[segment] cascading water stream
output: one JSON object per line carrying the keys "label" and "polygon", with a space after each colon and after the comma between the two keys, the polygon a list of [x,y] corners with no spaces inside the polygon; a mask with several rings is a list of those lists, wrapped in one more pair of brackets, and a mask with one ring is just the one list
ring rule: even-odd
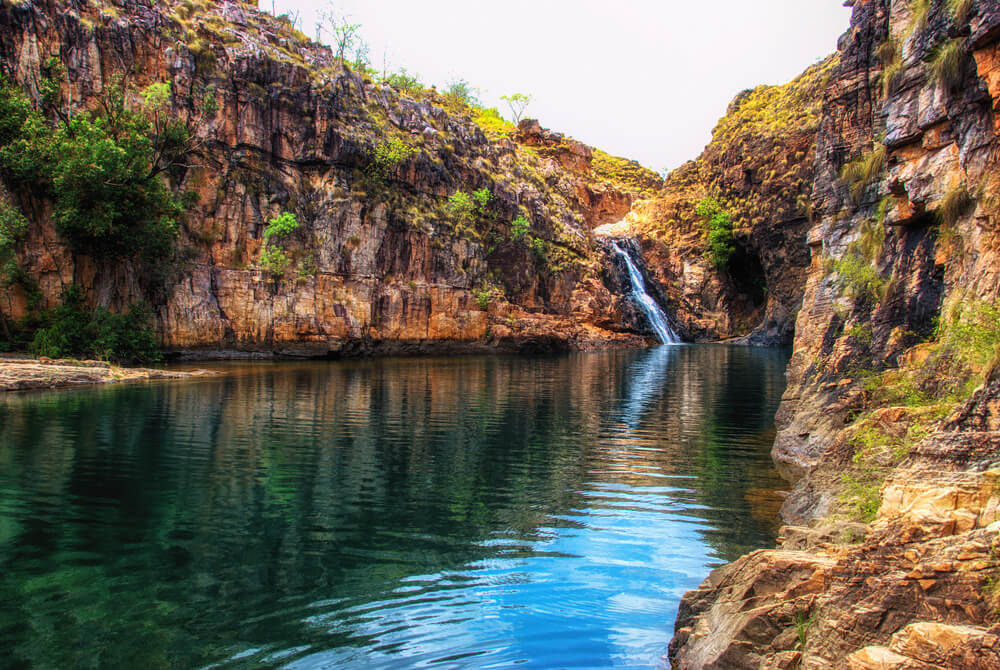
{"label": "cascading water stream", "polygon": [[660,342],[664,344],[676,344],[681,342],[677,335],[673,332],[668,323],[664,312],[656,302],[646,291],[644,279],[628,253],[615,242],[611,242],[615,252],[621,256],[627,267],[634,295],[639,305],[646,315]]}

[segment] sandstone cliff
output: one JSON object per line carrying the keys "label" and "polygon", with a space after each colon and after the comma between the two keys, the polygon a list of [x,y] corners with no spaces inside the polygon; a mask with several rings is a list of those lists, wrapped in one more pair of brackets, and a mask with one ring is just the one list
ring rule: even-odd
{"label": "sandstone cliff", "polygon": [[[322,355],[378,351],[420,351],[430,346],[460,348],[580,348],[599,344],[640,344],[631,308],[590,229],[622,218],[637,197],[662,183],[654,173],[531,124],[518,128],[477,124],[477,110],[428,90],[403,93],[350,69],[288,24],[240,1],[32,0],[0,4],[0,61],[3,71],[38,101],[52,57],[66,70],[56,95],[56,113],[68,114],[95,108],[111,83],[124,76],[132,100],[150,83],[170,82],[170,114],[185,120],[197,147],[184,168],[170,174],[174,191],[195,193],[162,291],[134,263],[97,260],[71,250],[55,231],[49,203],[24,189],[11,188],[6,197],[31,216],[26,238],[17,247],[17,264],[32,285],[14,282],[0,299],[0,314],[11,322],[57,302],[67,285],[84,286],[86,303],[120,308],[136,299],[151,299],[165,350],[212,355],[227,351]],[[258,262],[267,221],[286,210],[296,215],[301,226],[289,239],[290,268],[278,277]],[[449,196],[488,188],[491,200],[468,218],[456,217],[447,207]],[[390,162],[378,162],[384,146],[403,147]],[[511,223],[521,215],[531,227],[517,232]]]}
{"label": "sandstone cliff", "polygon": [[[790,344],[810,260],[806,239],[811,217],[810,198],[816,141],[823,93],[837,60],[835,55],[816,64],[792,81],[780,86],[761,86],[738,94],[714,130],[712,139],[701,156],[669,174],[658,196],[638,202],[628,217],[628,230],[642,241],[643,253],[680,325],[695,340],[714,340],[744,336],[752,344]],[[713,196],[733,216],[735,252],[725,271],[717,271],[705,256],[705,242],[696,206],[705,196]]]}
{"label": "sandstone cliff", "polygon": [[997,584],[1000,568],[997,405],[1000,399],[996,360],[1000,337],[997,303],[997,111],[999,107],[1000,4],[978,0],[856,0],[850,28],[840,41],[840,59],[827,86],[817,140],[812,193],[811,261],[796,327],[788,387],[779,414],[774,459],[796,483],[782,510],[785,520],[780,549],[756,552],[718,570],[684,599],[670,653],[677,668],[1000,668]]}

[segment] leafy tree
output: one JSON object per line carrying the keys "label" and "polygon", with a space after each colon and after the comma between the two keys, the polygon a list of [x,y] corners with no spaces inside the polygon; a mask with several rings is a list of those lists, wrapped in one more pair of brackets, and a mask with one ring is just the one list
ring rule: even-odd
{"label": "leafy tree", "polygon": [[369,45],[363,38],[361,34],[361,24],[351,22],[348,16],[337,14],[331,6],[321,12],[321,22],[317,24],[317,37],[321,38],[324,32],[328,35],[336,57],[343,62],[348,62],[360,69],[366,69],[370,66],[369,55]]}
{"label": "leafy tree", "polygon": [[265,240],[270,240],[271,238],[284,239],[298,229],[300,226],[294,213],[285,211],[278,216],[270,219],[265,229],[264,234]]}
{"label": "leafy tree", "polygon": [[399,92],[413,93],[423,89],[423,85],[419,78],[418,74],[410,74],[405,68],[401,68],[398,72],[390,74],[382,79],[383,81]]}
{"label": "leafy tree", "polygon": [[0,79],[0,112],[7,112],[0,123],[0,166],[11,180],[53,200],[56,227],[75,251],[103,258],[129,258],[138,256],[151,261],[168,257],[183,209],[180,199],[173,195],[161,173],[181,164],[192,147],[186,125],[168,115],[169,84],[154,84],[143,92],[143,105],[136,111],[125,105],[125,92],[120,80],[108,85],[101,100],[102,113],[82,113],[50,124],[40,110],[34,109],[19,86]]}
{"label": "leafy tree", "polygon": [[445,90],[444,95],[460,103],[470,107],[479,106],[478,89],[472,86],[464,79],[458,79],[451,82]]}
{"label": "leafy tree", "polygon": [[270,274],[280,278],[284,273],[292,261],[282,246],[282,241],[301,227],[293,213],[287,211],[269,220],[263,235],[265,241],[260,251],[259,261],[262,268]]}
{"label": "leafy tree", "polygon": [[515,124],[519,124],[522,117],[528,105],[532,102],[533,96],[529,94],[514,93],[508,96],[500,96],[507,103],[512,113],[513,119]]}
{"label": "leafy tree", "polygon": [[714,198],[707,197],[696,205],[696,214],[702,218],[704,236],[707,247],[707,255],[717,270],[724,270],[735,250],[735,245],[733,235],[733,225],[731,217]]}

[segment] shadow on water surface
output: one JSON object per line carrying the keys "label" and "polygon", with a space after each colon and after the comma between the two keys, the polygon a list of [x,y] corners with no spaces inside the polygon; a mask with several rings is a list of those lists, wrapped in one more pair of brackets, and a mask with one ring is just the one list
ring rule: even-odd
{"label": "shadow on water surface", "polygon": [[540,357],[470,357],[221,366],[227,375],[188,382],[17,395],[0,398],[0,645],[11,667],[413,667],[433,663],[438,667],[650,667],[663,655],[680,595],[702,579],[710,566],[774,541],[774,490],[782,486],[768,459],[773,417],[784,383],[785,352],[720,346],[686,346]]}

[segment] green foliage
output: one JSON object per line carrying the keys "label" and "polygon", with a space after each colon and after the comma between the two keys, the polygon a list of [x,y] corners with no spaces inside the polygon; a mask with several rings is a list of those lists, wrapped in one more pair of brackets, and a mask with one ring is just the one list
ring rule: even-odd
{"label": "green foliage", "polygon": [[418,74],[409,74],[405,68],[401,68],[398,72],[389,74],[383,78],[383,82],[400,92],[409,93],[415,93],[421,91],[424,87],[420,80]]}
{"label": "green foliage", "polygon": [[504,100],[508,105],[512,113],[513,120],[515,124],[519,124],[522,117],[526,109],[532,101],[533,96],[529,94],[515,93],[508,96],[501,96],[501,100]]}
{"label": "green foliage", "polygon": [[477,107],[479,104],[478,93],[478,89],[472,86],[464,79],[458,79],[449,83],[443,94],[456,103],[470,107]]}
{"label": "green foliage", "polygon": [[486,282],[478,289],[474,289],[472,292],[478,306],[481,311],[488,311],[491,304],[496,301],[504,298],[504,292],[500,287],[492,283]]}
{"label": "green foliage", "polygon": [[515,126],[501,116],[496,108],[479,108],[474,121],[483,131],[488,137],[495,138],[502,136],[508,136],[516,130]]}
{"label": "green foliage", "polygon": [[215,84],[210,84],[201,91],[200,100],[200,108],[203,113],[210,116],[215,114],[220,108],[217,98]]}
{"label": "green foliage", "polygon": [[371,162],[367,169],[371,176],[383,181],[392,178],[395,174],[398,167],[404,163],[416,152],[415,148],[399,137],[393,136],[376,143],[371,158]]}
{"label": "green foliage", "polygon": [[527,218],[522,215],[519,216],[511,222],[511,238],[513,241],[518,242],[528,237],[530,232],[531,225]]}
{"label": "green foliage", "polygon": [[162,357],[151,323],[153,314],[145,304],[133,304],[125,314],[115,314],[102,307],[89,311],[84,308],[79,288],[72,285],[63,295],[61,304],[41,316],[42,327],[37,330],[30,346],[33,354],[55,358],[73,357],[80,358],[95,358],[121,364],[146,364],[159,362]]}
{"label": "green foliage", "polygon": [[996,303],[972,297],[955,304],[942,318],[939,323],[937,336],[940,344],[954,361],[973,373],[982,374],[995,366],[1000,358],[1000,306]]}
{"label": "green foliage", "polygon": [[55,107],[59,104],[61,96],[61,84],[65,76],[65,69],[60,60],[57,56],[51,56],[45,60],[42,66],[43,75],[39,83],[39,88],[40,98],[43,106],[47,108]]}
{"label": "green foliage", "polygon": [[477,216],[482,217],[488,215],[490,202],[494,199],[489,188],[483,187],[470,194],[463,191],[457,191],[449,197],[445,207],[449,216],[458,223],[467,224],[471,223]]}
{"label": "green foliage", "polygon": [[716,199],[708,197],[700,201],[696,207],[695,212],[701,218],[705,242],[707,246],[707,256],[717,270],[723,270],[727,265],[735,249],[732,218],[728,212],[723,209]]}
{"label": "green foliage", "polygon": [[173,195],[160,174],[182,160],[188,148],[188,131],[182,123],[167,118],[164,109],[170,86],[154,84],[143,93],[146,103],[139,112],[126,108],[124,91],[118,83],[108,84],[103,101],[104,111],[100,115],[80,114],[52,127],[38,110],[32,108],[20,88],[0,80],[0,110],[13,114],[0,123],[0,164],[9,178],[54,201],[54,216],[58,230],[75,251],[102,258],[141,257],[147,260],[168,258],[183,209],[180,200]]}
{"label": "green foliage", "polygon": [[295,231],[299,229],[300,225],[297,220],[295,214],[285,211],[278,216],[270,219],[264,231],[263,236],[266,241],[272,238],[283,239]]}
{"label": "green foliage", "polygon": [[796,649],[804,649],[807,643],[808,637],[808,632],[815,620],[816,613],[807,617],[806,612],[796,612],[795,619],[795,624],[797,639]]}
{"label": "green foliage", "polygon": [[532,238],[530,246],[531,250],[536,262],[543,265],[547,263],[548,259],[548,245],[545,240],[538,238]]}
{"label": "green foliage", "polygon": [[855,518],[866,523],[874,521],[881,506],[881,500],[880,491],[883,478],[870,472],[864,473],[842,473],[841,482],[843,486],[842,501],[847,504],[852,511]]}
{"label": "green foliage", "polygon": [[846,186],[853,202],[858,203],[865,191],[886,169],[886,149],[884,145],[878,143],[871,151],[865,153],[841,167],[840,179]]}
{"label": "green foliage", "polygon": [[873,332],[870,326],[866,324],[856,324],[846,331],[846,335],[856,340],[864,346],[870,346],[873,340]]}
{"label": "green foliage", "polygon": [[293,213],[285,211],[278,216],[270,219],[263,233],[264,243],[260,250],[259,263],[266,272],[276,277],[282,277],[291,263],[291,259],[286,251],[281,246],[282,241],[294,232],[299,229],[300,225]]}
{"label": "green foliage", "polygon": [[484,187],[473,192],[472,196],[477,210],[482,213],[486,211],[493,197],[490,189]]}
{"label": "green foliage", "polygon": [[932,81],[945,88],[955,88],[961,83],[963,74],[964,54],[966,39],[962,36],[947,41],[938,47],[930,61],[930,77]]}
{"label": "green foliage", "polygon": [[856,300],[862,300],[868,303],[874,303],[882,297],[886,284],[870,261],[859,253],[849,251],[840,259],[832,263],[832,271],[837,273],[837,283],[845,293]]}
{"label": "green foliage", "polygon": [[457,191],[448,198],[446,209],[450,217],[462,223],[468,223],[472,221],[475,210],[475,204],[471,196],[467,193],[463,191]]}
{"label": "green foliage", "polygon": [[266,245],[261,248],[259,258],[259,263],[263,270],[276,277],[282,277],[292,261],[288,255],[282,248],[275,246],[268,246]]}
{"label": "green foliage", "polygon": [[17,243],[23,238],[28,226],[27,220],[18,208],[5,200],[0,199],[0,286],[6,286],[13,280],[17,272],[17,267],[14,249]]}

